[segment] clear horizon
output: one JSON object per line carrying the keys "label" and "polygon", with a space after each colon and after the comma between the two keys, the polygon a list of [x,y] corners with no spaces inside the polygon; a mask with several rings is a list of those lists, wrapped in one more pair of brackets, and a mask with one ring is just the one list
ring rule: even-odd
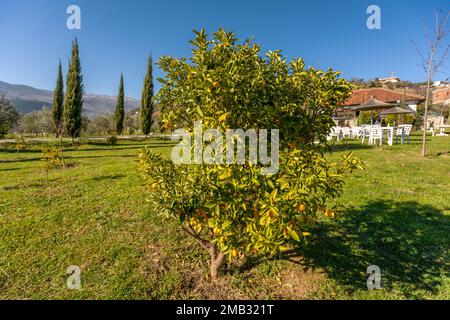
{"label": "clear horizon", "polygon": [[[225,4],[203,0],[190,3],[175,1],[168,3],[161,1],[79,1],[25,0],[19,1],[3,0],[0,4],[0,39],[2,46],[0,53],[0,81],[30,86],[40,89],[53,90],[56,80],[58,60],[62,61],[65,75],[73,37],[78,37],[86,93],[110,95],[117,95],[120,72],[124,74],[126,96],[140,99],[142,85],[146,70],[147,56],[151,51],[155,62],[162,54],[189,57],[193,29],[205,28],[209,34],[221,27],[234,31],[240,40],[252,37],[262,46],[262,51],[281,49],[287,58],[303,57],[307,65],[323,69],[330,67],[343,73],[341,77],[370,79],[390,76],[392,72],[403,80],[421,82],[425,80],[419,57],[411,41],[423,45],[425,41],[422,20],[432,23],[434,9],[449,9],[449,2],[439,0],[412,3],[405,1],[361,1],[349,0],[342,3],[323,1],[312,3],[284,0],[275,4],[269,1],[250,1],[246,2],[230,1]],[[367,15],[366,10],[371,3],[381,7],[381,30],[369,30],[366,26]],[[81,30],[70,30],[66,28],[67,6],[77,4],[81,10]],[[448,62],[434,80],[445,80],[450,74]],[[164,76],[155,64],[154,69],[155,90],[160,88],[157,78]]]}

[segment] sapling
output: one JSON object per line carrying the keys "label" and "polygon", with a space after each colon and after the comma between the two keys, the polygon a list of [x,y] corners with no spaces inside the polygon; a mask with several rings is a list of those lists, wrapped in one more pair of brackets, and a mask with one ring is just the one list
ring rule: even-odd
{"label": "sapling", "polygon": [[41,166],[44,171],[45,171],[46,175],[47,188],[49,185],[49,172],[57,167],[61,164],[61,153],[59,149],[55,147],[43,147],[42,150],[43,157],[41,160]]}

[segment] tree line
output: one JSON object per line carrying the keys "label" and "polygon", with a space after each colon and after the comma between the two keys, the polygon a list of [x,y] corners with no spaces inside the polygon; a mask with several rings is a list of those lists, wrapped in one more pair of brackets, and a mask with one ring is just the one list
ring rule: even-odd
{"label": "tree line", "polygon": [[[16,124],[9,129],[4,131],[4,135],[9,131],[15,131],[36,136],[45,136],[52,135],[59,136],[59,134],[54,123],[53,113],[52,109],[44,105],[41,109],[27,113],[20,116],[18,113],[16,119],[21,121],[15,121]],[[81,133],[89,136],[98,135],[116,135],[116,132],[114,124],[114,113],[101,113],[89,118],[83,115],[81,125]],[[139,108],[126,112],[125,111],[123,130],[122,134],[131,135],[140,132],[141,128]],[[156,130],[154,124],[152,130]]]}
{"label": "tree line", "polygon": [[[69,64],[68,73],[66,79],[66,92],[64,93],[61,62],[59,65],[56,86],[54,92],[54,97],[52,111],[53,119],[56,130],[57,136],[68,135],[73,139],[80,136],[83,122],[82,119],[83,94],[84,89],[83,78],[81,71],[81,65],[79,57],[79,48],[77,38],[72,42],[72,55]],[[150,132],[152,124],[152,116],[154,107],[153,102],[154,87],[153,86],[152,63],[152,57],[149,55],[146,75],[144,81],[141,103],[140,118],[141,126],[143,134],[148,135]],[[115,133],[118,135],[123,134],[125,117],[124,80],[123,74],[121,74],[113,123]]]}
{"label": "tree line", "polygon": [[[146,136],[151,132],[153,121],[154,103],[153,99],[154,93],[152,59],[150,54],[147,63],[147,70],[143,85],[140,110],[135,110],[125,113],[125,98],[124,77],[121,73],[115,110],[113,114],[102,114],[90,119],[82,115],[84,87],[78,42],[76,38],[72,43],[72,49],[64,89],[64,81],[61,60],[58,66],[56,85],[53,94],[53,101],[51,110],[45,106],[40,110],[25,114],[21,117],[12,104],[4,96],[0,96],[0,108],[1,114],[0,137],[6,135],[11,129],[17,127],[21,132],[31,133],[35,135],[53,133],[60,138],[67,136],[72,138],[72,142],[84,132],[91,134],[109,134],[120,135],[124,133],[132,134],[140,130]],[[20,118],[20,126],[16,127]]]}

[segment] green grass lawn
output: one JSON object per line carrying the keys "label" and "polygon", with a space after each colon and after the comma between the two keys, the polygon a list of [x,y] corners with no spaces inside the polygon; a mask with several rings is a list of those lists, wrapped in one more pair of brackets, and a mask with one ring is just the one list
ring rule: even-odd
{"label": "green grass lawn", "polygon": [[[376,299],[405,299],[425,298],[450,299],[449,249],[450,233],[450,137],[429,137],[429,158],[420,158],[419,136],[413,136],[410,145],[367,147],[355,141],[333,144],[329,157],[333,158],[352,151],[367,163],[366,172],[357,172],[348,177],[344,194],[338,201],[344,208],[335,220],[319,222],[311,231],[312,235],[307,246],[277,258],[252,258],[233,266],[227,266],[220,280],[213,284],[208,281],[207,253],[202,251],[193,240],[180,231],[175,221],[163,219],[152,211],[135,162],[137,151],[144,146],[144,142],[121,141],[113,147],[99,143],[68,147],[65,153],[69,168],[52,171],[48,188],[40,163],[41,153],[38,144],[18,155],[9,144],[0,144],[0,299],[154,299],[207,298]],[[379,265],[382,273],[382,290],[367,291],[365,270],[371,265]],[[82,289],[69,291],[66,286],[66,270],[69,265],[79,265],[82,271]],[[150,140],[149,146],[167,155],[170,150],[169,142]]]}

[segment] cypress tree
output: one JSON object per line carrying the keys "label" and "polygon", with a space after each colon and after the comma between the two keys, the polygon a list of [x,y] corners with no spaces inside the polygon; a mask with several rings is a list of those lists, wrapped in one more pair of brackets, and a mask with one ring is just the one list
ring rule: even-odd
{"label": "cypress tree", "polygon": [[152,63],[152,59],[151,54],[148,59],[147,72],[144,80],[144,84],[142,93],[141,104],[141,123],[142,131],[146,136],[150,133],[152,124],[152,115],[154,107],[153,102],[153,86]]}
{"label": "cypress tree", "polygon": [[63,119],[64,97],[64,86],[63,79],[61,62],[59,62],[58,73],[56,85],[54,92],[52,111],[53,121],[55,126],[56,132],[56,136],[58,137],[62,135],[63,125]]}
{"label": "cypress tree", "polygon": [[81,72],[81,65],[79,57],[79,48],[77,39],[75,39],[72,44],[72,55],[70,60],[68,72],[66,80],[66,95],[64,101],[64,123],[65,131],[72,139],[72,143],[74,142],[74,138],[78,137],[81,133],[82,119],[83,92],[84,88],[83,83],[83,78]]}
{"label": "cypress tree", "polygon": [[124,109],[124,92],[123,75],[121,74],[120,82],[119,87],[119,93],[118,93],[114,119],[115,130],[118,135],[122,134],[124,123],[125,114]]}
{"label": "cypress tree", "polygon": [[64,128],[63,118],[64,108],[64,87],[61,62],[60,60],[58,68],[58,73],[56,85],[54,92],[53,102],[52,109],[52,114],[55,127],[56,131],[56,136],[60,138],[59,142],[60,146],[61,158],[63,166],[65,169],[65,164],[63,151],[62,140]]}

